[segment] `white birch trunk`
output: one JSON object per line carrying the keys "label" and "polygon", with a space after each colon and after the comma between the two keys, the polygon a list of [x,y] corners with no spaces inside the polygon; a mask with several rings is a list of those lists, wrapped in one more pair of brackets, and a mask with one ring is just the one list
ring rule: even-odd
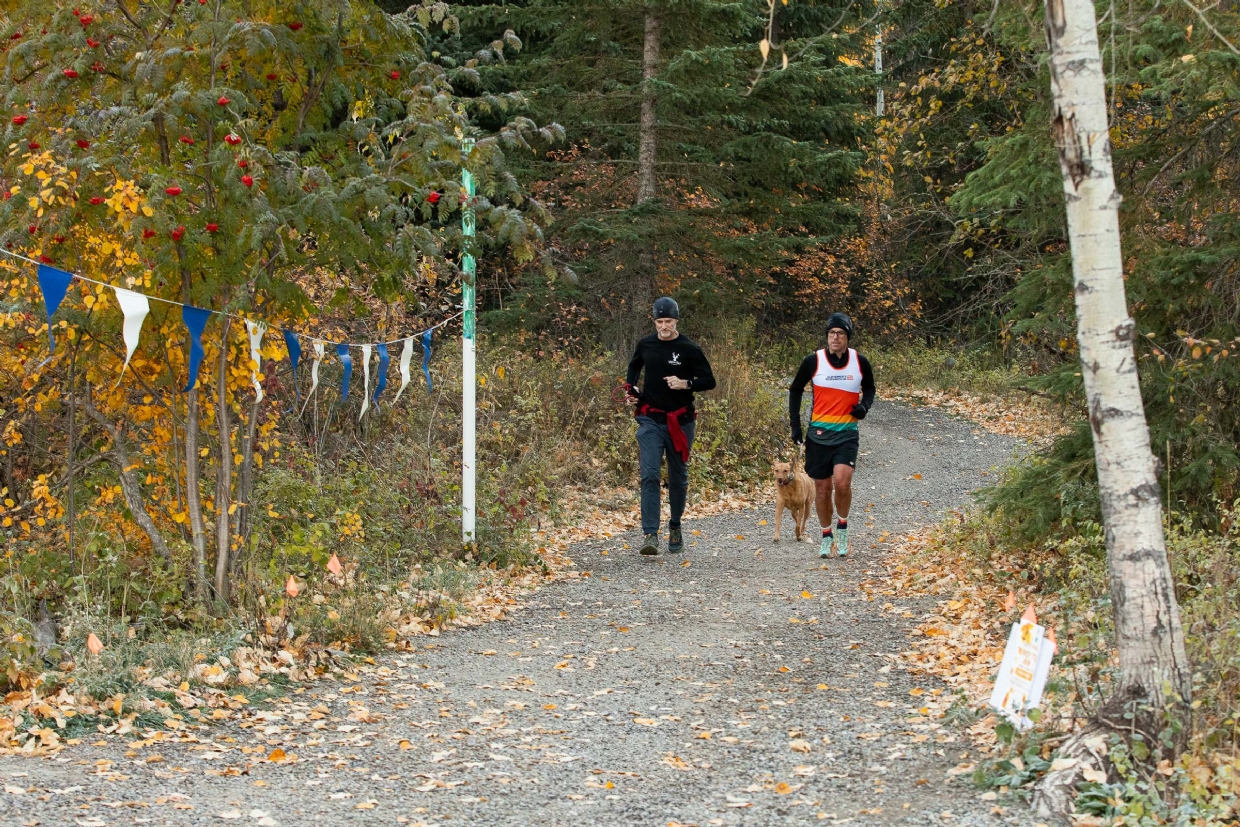
{"label": "white birch trunk", "polygon": [[1118,217],[1121,198],[1114,181],[1107,118],[1105,86],[1092,0],[1048,0],[1046,18],[1055,109],[1053,123],[1063,177],[1073,266],[1080,356],[1094,443],[1106,537],[1109,576],[1121,670],[1120,698],[1145,701],[1159,710],[1168,702],[1187,703],[1190,684],[1180,619],[1164,542],[1159,489],[1139,385],[1133,343],[1136,322],[1127,314]]}
{"label": "white birch trunk", "polygon": [[1061,750],[1061,756],[1078,759],[1075,768],[1050,773],[1040,781],[1032,803],[1038,817],[1066,820],[1079,772],[1102,761],[1097,745],[1099,731],[1136,729],[1155,736],[1163,719],[1158,714],[1170,704],[1187,710],[1190,674],[1162,525],[1160,495],[1138,379],[1134,347],[1135,322],[1127,313],[1118,216],[1121,199],[1114,180],[1107,117],[1104,76],[1098,44],[1094,0],[1047,0],[1046,20],[1054,105],[1052,125],[1063,177],[1073,268],[1080,356],[1096,459],[1107,550],[1108,570],[1120,666],[1120,683],[1099,721],[1076,734]]}

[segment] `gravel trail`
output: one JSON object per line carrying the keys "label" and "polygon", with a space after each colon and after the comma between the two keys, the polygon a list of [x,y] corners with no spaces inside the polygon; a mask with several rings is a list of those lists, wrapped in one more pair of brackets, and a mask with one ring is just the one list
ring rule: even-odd
{"label": "gravel trail", "polygon": [[[189,743],[78,745],[54,760],[0,757],[1,825],[381,825],[741,825],[850,823],[860,825],[1000,825],[1029,823],[1020,803],[984,801],[966,777],[954,778],[947,771],[976,756],[964,737],[920,714],[912,689],[943,690],[932,678],[912,678],[885,656],[906,649],[910,620],[865,599],[857,584],[882,577],[882,531],[897,536],[964,502],[1022,450],[1017,441],[983,432],[931,409],[879,402],[864,423],[852,518],[854,557],[821,563],[811,543],[774,542],[772,507],[686,522],[686,553],[642,559],[636,533],[574,548],[576,566],[592,576],[559,582],[530,595],[509,620],[429,639],[413,653],[383,658],[355,682],[321,682],[291,691],[265,721],[195,730]],[[264,758],[277,747],[296,759],[274,764]],[[930,605],[910,598],[900,602],[918,614]]]}

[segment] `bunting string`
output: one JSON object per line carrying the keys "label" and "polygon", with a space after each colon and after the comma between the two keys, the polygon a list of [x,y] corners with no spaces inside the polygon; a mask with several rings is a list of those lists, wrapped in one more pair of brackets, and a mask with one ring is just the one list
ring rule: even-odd
{"label": "bunting string", "polygon": [[[20,254],[0,248],[0,254],[29,263],[39,268],[39,277],[41,281],[44,276],[44,270],[50,271],[54,280],[63,276],[64,292],[54,304],[57,309],[67,291],[69,282],[74,279],[115,290],[119,289],[114,285],[77,274],[60,270]],[[365,344],[377,345],[379,342],[362,343],[358,342],[344,342],[303,334],[295,334],[307,339],[333,345],[345,345],[349,347],[359,347]],[[157,296],[147,296],[147,300],[180,307],[194,307],[196,306]],[[464,315],[464,311],[459,311],[426,329],[432,331],[448,324]],[[246,317],[232,312],[207,309],[207,313],[225,316],[244,322]],[[407,336],[381,342],[390,345],[405,341]],[[53,295],[44,290],[45,303]],[[55,310],[51,308],[48,317],[54,314]]]}
{"label": "bunting string", "polygon": [[[150,311],[150,301],[181,307],[182,320],[189,334],[190,352],[186,393],[196,386],[204,354],[202,336],[212,314],[242,321],[248,337],[252,379],[258,403],[265,396],[259,379],[262,361],[261,350],[263,338],[269,327],[265,322],[228,312],[211,310],[156,296],[151,296],[59,269],[1,248],[0,253],[35,266],[48,322],[49,355],[39,367],[51,360],[55,352],[52,319],[67,295],[70,284],[75,279],[112,290],[124,317],[122,334],[126,348],[126,356],[117,380],[119,384],[137,347],[143,325]],[[364,385],[359,422],[371,406],[378,409],[380,395],[386,387],[390,360],[388,345],[404,342],[400,365],[402,384],[392,404],[398,400],[410,381],[410,370],[415,338],[421,338],[423,349],[422,368],[430,391],[431,379],[428,367],[431,353],[430,344],[433,331],[464,315],[458,312],[418,334],[382,342],[353,343],[336,341],[297,333],[286,328],[280,328],[292,367],[296,397],[292,411],[301,400],[297,372],[302,350],[300,339],[304,336],[313,346],[314,354],[309,397],[313,396],[319,385],[319,370],[328,344],[333,345],[343,368],[340,403],[348,397],[353,364],[350,348],[361,347]],[[376,352],[379,360],[375,392],[371,394],[370,361]]]}

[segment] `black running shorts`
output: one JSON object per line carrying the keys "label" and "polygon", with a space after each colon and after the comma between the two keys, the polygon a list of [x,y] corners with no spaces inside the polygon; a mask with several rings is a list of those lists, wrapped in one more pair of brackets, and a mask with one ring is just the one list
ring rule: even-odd
{"label": "black running shorts", "polygon": [[835,465],[845,465],[855,468],[859,449],[859,441],[855,439],[842,444],[829,446],[820,444],[811,439],[805,442],[805,472],[813,479],[825,479],[833,477]]}

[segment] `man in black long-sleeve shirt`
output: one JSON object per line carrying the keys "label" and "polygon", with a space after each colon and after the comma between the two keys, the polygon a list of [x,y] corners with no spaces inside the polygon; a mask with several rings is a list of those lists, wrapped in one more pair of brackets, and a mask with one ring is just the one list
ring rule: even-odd
{"label": "man in black long-sleeve shirt", "polygon": [[[640,554],[657,555],[661,503],[660,490],[660,472],[664,454],[667,459],[670,514],[668,552],[677,553],[683,549],[681,521],[687,496],[688,479],[687,464],[695,430],[696,413],[693,401],[693,393],[712,390],[716,384],[709,362],[696,344],[677,331],[679,312],[675,300],[664,296],[654,303],[653,311],[656,333],[639,340],[629,365],[626,380],[627,400],[635,409],[640,457],[642,526],[644,539]],[[643,370],[645,375],[642,390],[635,389],[638,379]]]}
{"label": "man in black long-sleeve shirt", "polygon": [[[842,558],[850,551],[847,521],[852,497],[851,484],[859,450],[859,431],[857,423],[866,416],[875,398],[874,375],[869,361],[850,347],[853,331],[852,320],[842,312],[829,316],[826,328],[828,347],[806,356],[793,380],[789,394],[789,413],[793,442],[799,444],[804,441],[800,411],[805,385],[812,382],[813,392],[809,438],[805,448],[805,467],[807,475],[814,479],[816,488],[816,508],[822,532],[819,557],[828,558],[833,542]],[[832,528],[832,502],[839,515],[834,534]]]}

